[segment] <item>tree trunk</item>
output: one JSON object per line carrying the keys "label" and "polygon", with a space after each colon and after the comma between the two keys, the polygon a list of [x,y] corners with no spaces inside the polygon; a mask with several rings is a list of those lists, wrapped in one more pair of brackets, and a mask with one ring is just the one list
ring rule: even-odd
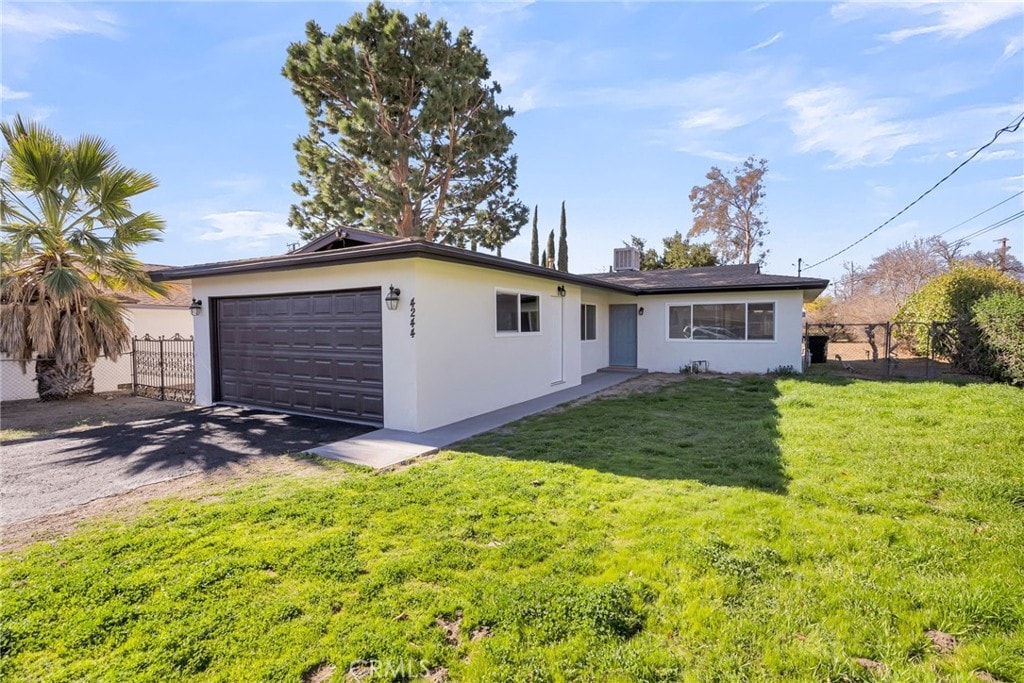
{"label": "tree trunk", "polygon": [[60,367],[53,359],[38,359],[36,363],[36,373],[37,391],[41,401],[68,399],[77,395],[94,393],[94,381],[92,373],[92,364],[84,360],[68,367]]}

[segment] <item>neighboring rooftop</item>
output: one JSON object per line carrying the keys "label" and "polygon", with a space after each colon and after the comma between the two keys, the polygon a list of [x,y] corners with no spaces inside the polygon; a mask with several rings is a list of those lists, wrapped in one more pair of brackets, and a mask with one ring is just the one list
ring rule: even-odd
{"label": "neighboring rooftop", "polygon": [[[129,305],[182,308],[188,308],[192,300],[191,284],[187,282],[166,283],[169,291],[165,297],[154,297],[144,293],[122,293],[117,296]],[[172,266],[153,264],[143,264],[141,268],[151,275],[156,272],[160,272],[174,268]]]}

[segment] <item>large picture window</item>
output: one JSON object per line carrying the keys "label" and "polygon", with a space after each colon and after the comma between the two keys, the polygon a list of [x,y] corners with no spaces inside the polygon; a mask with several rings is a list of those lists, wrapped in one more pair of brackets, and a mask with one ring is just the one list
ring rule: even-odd
{"label": "large picture window", "polygon": [[704,304],[682,305],[669,306],[668,334],[670,339],[695,340],[774,340],[774,303],[766,303]]}
{"label": "large picture window", "polygon": [[496,292],[496,331],[500,333],[523,333],[540,331],[540,298],[536,295],[518,293]]}
{"label": "large picture window", "polygon": [[597,309],[596,305],[590,304],[581,304],[581,340],[586,341],[597,340]]}
{"label": "large picture window", "polygon": [[692,339],[745,339],[745,304],[699,304],[693,306],[693,316]]}

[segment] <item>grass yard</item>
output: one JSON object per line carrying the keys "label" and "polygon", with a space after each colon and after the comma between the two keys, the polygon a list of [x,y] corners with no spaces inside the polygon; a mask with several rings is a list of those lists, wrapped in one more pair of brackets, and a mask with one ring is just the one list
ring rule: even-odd
{"label": "grass yard", "polygon": [[1004,386],[725,377],[682,380],[651,393],[603,400],[522,421],[403,471],[379,474],[332,464],[322,476],[267,478],[206,501],[162,500],[131,522],[98,522],[65,540],[9,552],[0,561],[3,681],[234,681],[413,680],[494,681],[791,680],[1024,681],[1024,392]]}

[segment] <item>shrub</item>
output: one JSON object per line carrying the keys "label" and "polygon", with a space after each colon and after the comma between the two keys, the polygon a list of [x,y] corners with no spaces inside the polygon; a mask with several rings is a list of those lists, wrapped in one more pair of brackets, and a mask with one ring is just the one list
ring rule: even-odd
{"label": "shrub", "polygon": [[1024,386],[1024,292],[1003,291],[988,296],[975,303],[973,321],[979,330],[981,341],[984,346],[991,376],[1018,386]]}
{"label": "shrub", "polygon": [[[961,263],[951,271],[932,278],[905,301],[895,316],[893,322],[951,322],[953,326],[952,334],[934,340],[936,353],[946,356],[968,371],[987,374],[984,362],[977,352],[981,342],[980,333],[974,321],[973,307],[980,299],[997,292],[1013,292],[1024,295],[1024,284],[994,268]],[[910,340],[916,353],[927,356],[932,343],[930,326],[915,326]]]}

